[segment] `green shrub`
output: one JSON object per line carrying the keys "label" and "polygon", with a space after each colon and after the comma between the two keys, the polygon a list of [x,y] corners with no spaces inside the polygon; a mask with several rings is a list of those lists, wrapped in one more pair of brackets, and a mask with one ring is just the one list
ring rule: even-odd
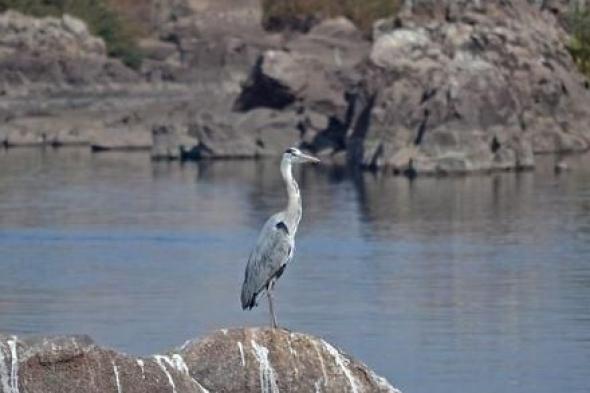
{"label": "green shrub", "polygon": [[367,33],[371,31],[372,25],[375,20],[392,16],[399,10],[400,0],[262,0],[263,16],[263,25],[268,29],[275,30],[287,28],[292,28],[300,30],[308,30],[316,21],[326,18],[338,16],[345,16],[355,23],[363,32]]}
{"label": "green shrub", "polygon": [[569,15],[569,27],[571,32],[572,38],[568,46],[568,48],[574,60],[581,72],[590,77],[590,10],[584,10],[576,9]]}
{"label": "green shrub", "polygon": [[23,13],[39,17],[48,16],[60,16],[67,13],[84,20],[92,33],[103,38],[106,44],[109,55],[118,58],[130,67],[137,69],[141,65],[142,55],[136,43],[139,32],[139,28],[133,28],[134,24],[115,10],[107,0],[0,0],[0,12],[9,9],[13,9]]}

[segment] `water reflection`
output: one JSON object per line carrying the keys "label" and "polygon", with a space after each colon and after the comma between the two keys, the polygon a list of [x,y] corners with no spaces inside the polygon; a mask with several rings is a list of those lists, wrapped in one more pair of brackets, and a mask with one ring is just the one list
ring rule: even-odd
{"label": "water reflection", "polygon": [[[506,173],[458,178],[419,178],[414,181],[371,174],[349,173],[346,169],[304,166],[296,170],[303,196],[304,216],[301,226],[296,259],[277,287],[279,321],[294,329],[322,335],[349,350],[406,391],[464,391],[551,392],[555,390],[585,391],[590,383],[587,373],[590,347],[590,172],[587,157],[572,158],[573,172],[554,175],[550,156],[533,173]],[[239,309],[238,296],[245,260],[264,220],[285,205],[285,193],[276,160],[190,163],[151,163],[147,154],[90,154],[85,149],[0,150],[0,330],[16,333],[89,333],[102,343],[140,354],[158,351],[220,327],[268,323],[264,306],[246,314]]]}

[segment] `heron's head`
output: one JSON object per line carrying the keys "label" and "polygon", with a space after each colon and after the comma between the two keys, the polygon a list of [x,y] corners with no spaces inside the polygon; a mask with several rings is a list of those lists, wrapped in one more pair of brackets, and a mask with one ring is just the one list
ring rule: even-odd
{"label": "heron's head", "polygon": [[283,160],[287,160],[293,163],[304,163],[308,162],[317,163],[321,161],[317,158],[303,153],[298,149],[294,147],[290,147],[284,152],[283,156]]}

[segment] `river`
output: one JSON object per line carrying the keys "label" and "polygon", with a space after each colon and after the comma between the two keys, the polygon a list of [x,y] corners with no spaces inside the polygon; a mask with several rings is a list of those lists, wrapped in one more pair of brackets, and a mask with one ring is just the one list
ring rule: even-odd
{"label": "river", "polygon": [[[588,392],[590,388],[590,157],[571,157],[572,172],[554,174],[552,157],[538,157],[539,167],[533,172],[417,179],[353,173],[331,167],[300,167],[295,172],[304,200],[304,214],[299,231],[295,259],[276,286],[276,305],[279,324],[291,329],[321,336],[354,355],[406,393],[497,392]],[[190,163],[151,162],[147,153],[90,153],[84,148],[0,150],[0,332],[23,335],[79,333],[90,334],[98,343],[134,354],[147,354],[165,350],[223,327],[262,325],[269,323],[266,301],[249,313],[240,309],[239,293],[246,260],[265,218],[284,207],[285,195],[276,160]]]}

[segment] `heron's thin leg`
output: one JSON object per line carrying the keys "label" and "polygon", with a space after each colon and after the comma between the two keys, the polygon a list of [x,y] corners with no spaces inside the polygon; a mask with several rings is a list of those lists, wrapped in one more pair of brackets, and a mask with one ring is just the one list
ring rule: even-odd
{"label": "heron's thin leg", "polygon": [[278,328],[278,327],[274,310],[272,298],[272,291],[274,284],[275,283],[270,283],[267,289],[267,295],[269,303],[269,308],[271,316],[271,327],[274,328]]}

